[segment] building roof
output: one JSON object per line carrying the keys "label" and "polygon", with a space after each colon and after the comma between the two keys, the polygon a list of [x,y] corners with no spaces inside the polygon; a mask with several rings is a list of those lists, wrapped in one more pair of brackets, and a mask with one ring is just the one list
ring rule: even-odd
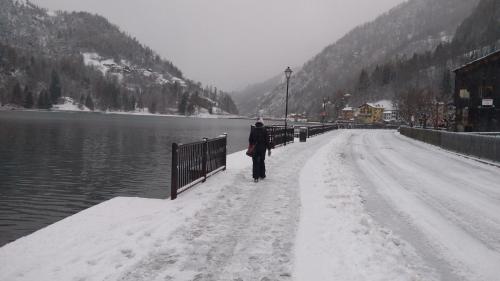
{"label": "building roof", "polygon": [[379,104],[371,103],[366,103],[360,106],[367,105],[374,108],[382,108],[384,107]]}
{"label": "building roof", "polygon": [[469,71],[475,68],[484,64],[490,63],[493,61],[500,60],[500,50],[497,50],[483,57],[468,63],[460,67],[453,70],[453,72],[457,73],[460,72],[464,72]]}
{"label": "building roof", "polygon": [[375,102],[375,104],[381,106],[379,107],[383,107],[386,110],[394,110],[394,106],[392,101],[390,100],[381,100],[377,102]]}

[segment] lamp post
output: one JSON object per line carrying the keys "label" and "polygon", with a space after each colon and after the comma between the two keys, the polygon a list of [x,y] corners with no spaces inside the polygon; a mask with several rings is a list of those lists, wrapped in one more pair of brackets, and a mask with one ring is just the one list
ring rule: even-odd
{"label": "lamp post", "polygon": [[322,121],[323,125],[324,125],[327,114],[327,105],[331,103],[329,99],[325,97],[323,99],[323,104]]}
{"label": "lamp post", "polygon": [[285,140],[284,144],[286,147],[287,139],[287,126],[288,108],[288,100],[289,82],[290,78],[293,72],[290,67],[287,67],[286,71],[285,69],[285,74],[287,81],[286,96],[285,115]]}

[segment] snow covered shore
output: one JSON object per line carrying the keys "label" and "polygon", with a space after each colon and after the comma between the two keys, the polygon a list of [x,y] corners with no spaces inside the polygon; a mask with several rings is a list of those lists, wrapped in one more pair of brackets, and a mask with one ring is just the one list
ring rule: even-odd
{"label": "snow covered shore", "polygon": [[186,115],[167,114],[153,113],[148,112],[148,108],[139,110],[126,112],[127,111],[100,111],[96,110],[92,111],[86,107],[80,108],[80,106],[71,102],[67,102],[62,104],[56,105],[50,110],[38,109],[26,109],[18,106],[8,105],[0,106],[0,111],[32,111],[55,112],[81,112],[90,113],[113,114],[124,115],[147,116],[167,117],[190,118],[217,119],[248,119],[248,117],[228,114],[219,115],[217,114],[211,114],[203,112],[196,114],[186,116]]}
{"label": "snow covered shore", "polygon": [[[500,261],[498,247],[499,205],[500,192],[491,186],[480,186],[500,178],[493,173],[495,168],[405,139],[392,131],[336,131],[278,149],[267,160],[268,178],[256,184],[251,181],[251,160],[242,152],[229,155],[228,170],[211,178],[180,196],[177,201],[134,198],[116,198],[89,209],[0,248],[0,280],[260,280],[371,280],[495,280],[500,271],[494,264]],[[464,167],[474,167],[481,176],[489,175],[487,179],[479,180],[479,185],[467,180],[446,182],[431,173],[418,175],[423,169],[407,163],[421,160],[430,165],[443,163],[460,171],[462,177],[468,177]],[[366,201],[374,196],[364,196],[367,191],[378,194],[374,205],[387,204],[390,212],[400,217],[400,224],[412,224],[414,233],[409,236],[388,221],[391,215],[377,216]],[[428,255],[437,255],[441,263],[434,263]],[[427,156],[408,159],[408,153]],[[399,178],[395,169],[400,169],[405,177]],[[412,235],[422,236],[421,240],[412,239]],[[441,273],[447,270],[453,271],[452,275]]]}

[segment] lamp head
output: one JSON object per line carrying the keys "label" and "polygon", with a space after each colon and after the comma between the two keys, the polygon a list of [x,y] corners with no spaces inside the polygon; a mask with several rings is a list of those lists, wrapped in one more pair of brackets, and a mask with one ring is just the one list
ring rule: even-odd
{"label": "lamp head", "polygon": [[285,74],[287,79],[291,79],[290,78],[293,72],[290,67],[287,67],[286,71],[285,69]]}

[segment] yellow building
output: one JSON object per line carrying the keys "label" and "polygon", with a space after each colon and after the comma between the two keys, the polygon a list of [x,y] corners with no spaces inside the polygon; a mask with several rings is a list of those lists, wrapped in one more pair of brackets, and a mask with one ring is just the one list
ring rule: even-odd
{"label": "yellow building", "polygon": [[359,107],[358,121],[365,124],[370,124],[383,123],[383,117],[384,109],[382,106],[370,103],[365,103]]}

